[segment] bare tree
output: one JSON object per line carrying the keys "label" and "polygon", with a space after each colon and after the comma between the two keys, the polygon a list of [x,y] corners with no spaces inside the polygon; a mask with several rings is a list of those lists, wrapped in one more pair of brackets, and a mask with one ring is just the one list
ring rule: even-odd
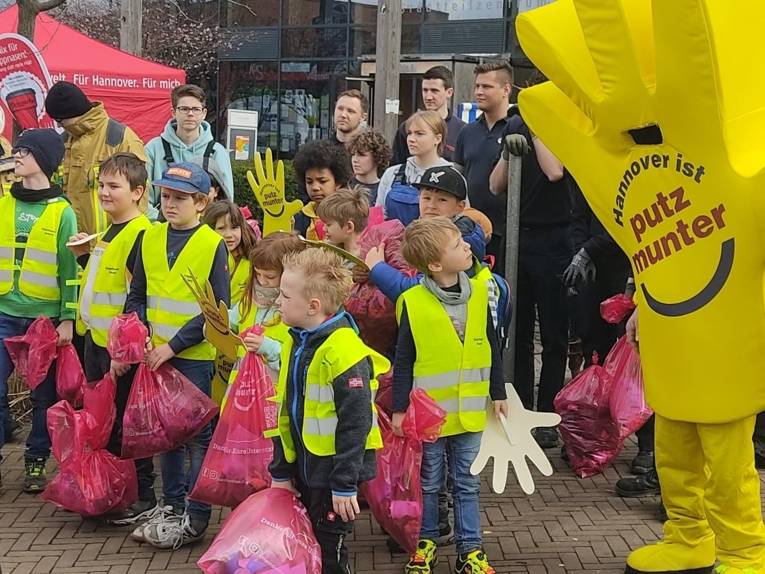
{"label": "bare tree", "polygon": [[65,0],[17,0],[18,8],[18,26],[17,30],[18,34],[27,38],[32,42],[34,41],[34,33],[37,14],[59,7],[64,4]]}

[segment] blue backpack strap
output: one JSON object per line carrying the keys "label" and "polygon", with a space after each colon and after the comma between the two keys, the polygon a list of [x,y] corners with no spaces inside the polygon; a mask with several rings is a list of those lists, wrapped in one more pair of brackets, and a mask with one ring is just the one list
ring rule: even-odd
{"label": "blue backpack strap", "polygon": [[496,287],[497,297],[497,335],[500,343],[503,348],[506,344],[510,325],[512,318],[512,302],[510,288],[505,278],[495,273],[492,273],[492,278]]}

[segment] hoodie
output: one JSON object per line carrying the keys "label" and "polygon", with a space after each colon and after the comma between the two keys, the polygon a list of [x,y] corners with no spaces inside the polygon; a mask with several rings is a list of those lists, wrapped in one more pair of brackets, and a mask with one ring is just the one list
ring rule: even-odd
{"label": "hoodie", "polygon": [[[171,119],[166,125],[161,136],[156,137],[147,144],[145,149],[147,158],[147,170],[150,182],[160,178],[163,171],[167,166],[164,147],[162,141],[163,137],[170,145],[174,158],[177,162],[194,161],[197,157],[202,157],[208,144],[214,140],[210,124],[204,120],[200,126],[200,137],[190,145],[183,142],[176,133],[177,122]],[[216,162],[224,179],[221,183],[225,189],[232,190],[234,189],[230,157],[224,146],[216,142],[211,157]],[[150,186],[149,210],[148,214],[153,221],[157,219],[160,200],[159,189]]]}
{"label": "hoodie", "polygon": [[402,165],[404,166],[405,172],[405,181],[410,184],[418,183],[426,170],[432,167],[442,166],[452,166],[451,162],[443,158],[439,158],[434,164],[423,167],[419,166],[415,161],[414,156],[407,158],[406,164],[400,164],[392,166],[386,169],[379,182],[376,205],[382,206],[385,211],[385,200]]}
{"label": "hoodie", "polygon": [[[333,332],[340,328],[351,327],[358,332],[349,314],[341,311],[313,330],[291,328],[289,333],[293,341],[293,348],[288,365],[281,365],[289,369],[283,399],[289,415],[291,436],[297,452],[296,462],[287,463],[279,436],[274,438],[274,457],[269,469],[274,481],[283,481],[295,479],[311,488],[329,488],[336,495],[347,496],[356,494],[358,485],[374,477],[376,472],[375,450],[366,450],[365,444],[372,425],[372,397],[370,383],[373,369],[370,357],[364,359],[337,377],[333,383],[333,392],[338,421],[335,440],[336,455],[332,456],[316,456],[306,450],[301,434],[304,412],[304,400],[307,370],[317,350]],[[363,380],[363,387],[358,387],[350,382],[354,378]]]}

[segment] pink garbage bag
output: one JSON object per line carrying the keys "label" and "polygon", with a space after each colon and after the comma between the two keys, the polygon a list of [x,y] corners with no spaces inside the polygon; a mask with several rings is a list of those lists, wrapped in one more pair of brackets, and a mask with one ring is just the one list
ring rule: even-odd
{"label": "pink garbage bag", "polygon": [[86,380],[85,375],[74,345],[68,344],[58,349],[58,353],[56,369],[56,391],[59,399],[69,401],[72,405],[76,407],[81,405],[83,396],[83,388],[86,384]]}
{"label": "pink garbage bag", "polygon": [[604,363],[604,369],[612,376],[613,384],[610,399],[610,405],[611,417],[618,426],[621,443],[643,426],[653,413],[652,409],[646,404],[640,358],[636,351],[630,346],[625,337],[621,337],[609,353]]}
{"label": "pink garbage bag", "polygon": [[378,411],[378,420],[383,439],[383,448],[377,451],[377,474],[375,478],[363,484],[361,490],[369,505],[372,513],[382,528],[408,552],[414,552],[420,532],[423,507],[420,477],[423,443],[437,440],[447,415],[422,389],[415,389],[410,396],[410,404],[402,424],[404,436],[400,437],[393,434],[389,417],[382,411]]}
{"label": "pink garbage bag", "polygon": [[273,458],[273,440],[264,436],[264,430],[276,427],[278,405],[269,399],[275,395],[273,383],[261,356],[248,352],[243,359],[236,378],[229,391],[224,409],[213,435],[199,475],[189,498],[215,505],[235,507],[255,492],[271,486],[271,478],[268,467]]}
{"label": "pink garbage bag", "polygon": [[148,329],[140,320],[135,312],[128,314],[123,314],[113,318],[109,331],[107,345],[107,350],[111,358],[116,361],[133,364],[140,362],[144,359]]}
{"label": "pink garbage bag", "polygon": [[318,574],[322,572],[320,547],[313,533],[311,522],[304,507],[292,493],[284,489],[268,488],[252,495],[236,508],[225,521],[221,530],[197,564],[205,574]]}
{"label": "pink garbage bag", "polygon": [[175,368],[166,363],[153,372],[146,364],[142,363],[138,367],[131,389],[123,419],[123,433],[122,454],[123,458],[148,458],[157,454],[175,449],[185,443],[214,418],[218,411],[218,406]]}
{"label": "pink garbage bag", "polygon": [[58,349],[57,344],[58,335],[55,327],[50,319],[46,317],[40,317],[32,322],[24,335],[6,338],[3,342],[10,356],[16,370],[24,379],[32,391],[43,382],[53,362],[56,358]]}

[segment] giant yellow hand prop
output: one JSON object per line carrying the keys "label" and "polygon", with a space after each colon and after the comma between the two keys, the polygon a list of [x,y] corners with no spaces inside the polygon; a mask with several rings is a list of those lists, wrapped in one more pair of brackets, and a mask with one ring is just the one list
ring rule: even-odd
{"label": "giant yellow hand prop", "polygon": [[527,55],[551,81],[523,91],[519,98],[521,112],[528,125],[574,175],[593,209],[631,260],[638,287],[641,353],[649,403],[661,416],[676,420],[711,423],[732,421],[765,409],[765,322],[763,288],[765,257],[763,205],[765,196],[765,44],[762,40],[765,6],[762,0],[561,0],[518,17],[518,36]]}
{"label": "giant yellow hand prop", "polygon": [[257,179],[251,171],[247,171],[247,179],[254,194],[264,213],[263,237],[277,231],[291,232],[293,225],[293,217],[304,207],[301,200],[285,201],[285,189],[284,166],[282,160],[278,161],[274,173],[274,168],[271,149],[266,148],[265,169],[259,151],[255,156],[255,168]]}

